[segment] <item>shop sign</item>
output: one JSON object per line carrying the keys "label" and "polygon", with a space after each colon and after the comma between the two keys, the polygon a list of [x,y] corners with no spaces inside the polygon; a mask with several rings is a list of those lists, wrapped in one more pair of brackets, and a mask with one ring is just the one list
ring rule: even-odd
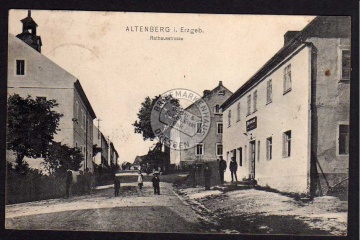
{"label": "shop sign", "polygon": [[257,117],[253,117],[255,118],[252,118],[247,121],[246,122],[246,130],[249,131],[250,131],[257,128]]}

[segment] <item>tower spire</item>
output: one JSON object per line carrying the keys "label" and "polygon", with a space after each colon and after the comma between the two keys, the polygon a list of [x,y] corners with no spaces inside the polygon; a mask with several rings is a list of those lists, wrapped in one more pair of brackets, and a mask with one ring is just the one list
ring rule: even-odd
{"label": "tower spire", "polygon": [[37,26],[36,22],[32,19],[31,14],[31,10],[28,10],[28,14],[27,17],[21,20],[22,24],[23,24],[22,33],[18,34],[17,37],[33,48],[39,52],[41,52],[41,48],[42,44],[40,36],[37,36],[36,30]]}

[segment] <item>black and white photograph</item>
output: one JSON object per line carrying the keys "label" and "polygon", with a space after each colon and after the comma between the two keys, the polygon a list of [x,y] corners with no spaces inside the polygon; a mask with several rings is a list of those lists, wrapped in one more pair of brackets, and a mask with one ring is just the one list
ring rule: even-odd
{"label": "black and white photograph", "polygon": [[289,15],[182,13],[24,9],[9,9],[7,41],[7,97],[5,195],[5,230],[31,230],[142,233],[237,235],[347,236],[349,221],[349,163],[351,158],[350,93],[353,82],[352,67],[352,17],[345,15]]}

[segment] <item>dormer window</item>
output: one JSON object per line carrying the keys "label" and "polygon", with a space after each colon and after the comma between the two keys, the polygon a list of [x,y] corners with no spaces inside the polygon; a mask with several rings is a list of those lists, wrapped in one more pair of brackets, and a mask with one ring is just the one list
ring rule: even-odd
{"label": "dormer window", "polygon": [[224,90],[220,90],[220,92],[219,90],[217,94],[220,95],[225,95],[225,91]]}

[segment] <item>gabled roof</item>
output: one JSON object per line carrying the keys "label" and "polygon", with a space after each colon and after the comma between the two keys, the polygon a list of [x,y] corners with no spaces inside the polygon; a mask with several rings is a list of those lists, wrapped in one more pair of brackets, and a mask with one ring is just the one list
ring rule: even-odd
{"label": "gabled roof", "polygon": [[223,88],[231,94],[234,94],[222,84],[222,81],[220,81],[218,85],[213,89],[206,93],[206,95],[204,95],[198,100],[190,105],[186,108],[184,109],[187,110],[193,106],[195,106],[193,105],[201,99],[204,99],[212,95],[213,93],[218,91],[221,87]]}
{"label": "gabled roof", "polygon": [[77,80],[74,84],[75,89],[77,90],[86,107],[89,112],[91,117],[94,119],[96,118],[95,112],[94,111],[84,91],[81,85],[79,80]]}
{"label": "gabled roof", "polygon": [[246,91],[248,89],[256,83],[256,82],[267,74],[269,70],[273,68],[286,58],[289,54],[296,50],[302,44],[309,44],[305,42],[309,37],[326,38],[349,38],[351,33],[350,26],[350,17],[344,16],[319,16],[314,19],[297,34],[290,40],[269,60],[246,82],[231,96],[221,105],[221,108],[226,109],[232,104],[240,98]]}

